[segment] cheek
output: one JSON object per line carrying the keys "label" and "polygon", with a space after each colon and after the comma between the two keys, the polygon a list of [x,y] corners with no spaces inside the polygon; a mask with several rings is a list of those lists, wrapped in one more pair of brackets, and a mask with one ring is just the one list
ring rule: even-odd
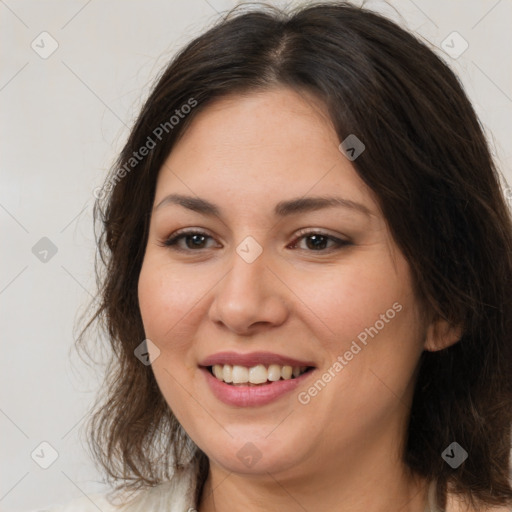
{"label": "cheek", "polygon": [[191,295],[184,286],[184,279],[179,280],[179,273],[171,272],[168,264],[160,262],[150,254],[145,259],[141,270],[138,285],[139,305],[144,327],[146,338],[150,339],[159,349],[159,354],[152,364],[152,369],[159,387],[167,402],[180,421],[187,413],[187,393],[184,392],[183,383],[188,382],[195,371],[195,367],[189,362],[190,341],[194,337],[189,328],[191,320],[197,307],[197,298]]}
{"label": "cheek", "polygon": [[[362,263],[340,269],[310,283],[307,303],[313,312],[322,321],[317,323],[324,334],[322,344],[327,353],[327,366],[336,376],[330,389],[331,399],[327,401],[332,409],[357,413],[358,409],[375,410],[376,417],[396,401],[394,393],[401,396],[409,386],[422,349],[422,337],[417,305],[412,289],[408,265],[403,259],[398,259],[396,272],[390,260],[386,260],[386,254],[382,253],[375,258],[360,259]],[[303,288],[299,295],[306,293],[307,289]],[[337,360],[338,366],[332,367]]]}
{"label": "cheek", "polygon": [[196,294],[189,292],[195,288],[191,282],[188,286],[184,279],[180,279],[180,274],[172,271],[168,266],[157,261],[149,255],[144,261],[139,278],[138,287],[138,296],[140,309],[146,336],[157,344],[161,349],[165,349],[166,340],[177,340],[184,339],[182,329],[188,324],[184,320],[188,314],[193,314],[194,306],[197,302]]}
{"label": "cheek", "polygon": [[402,267],[396,272],[384,254],[379,252],[376,257],[361,257],[359,261],[345,266],[339,266],[335,271],[327,269],[306,279],[297,277],[294,288],[306,307],[311,311],[310,317],[319,319],[315,322],[319,327],[319,333],[325,333],[322,337],[330,347],[330,351],[342,349],[361,333],[363,338],[366,331],[377,323],[378,330],[390,332],[398,327],[409,313],[413,314],[414,301],[411,292],[407,265],[400,262]]}
{"label": "cheek", "polygon": [[[323,385],[318,385],[321,397],[312,399],[311,407],[315,407],[316,417],[329,416],[334,424],[350,433],[347,439],[380,424],[384,416],[402,406],[399,398],[411,391],[412,379],[421,351],[421,327],[418,320],[417,305],[409,285],[408,274],[400,271],[399,278],[388,265],[385,270],[376,264],[348,270],[316,282],[315,287],[309,288],[308,304],[321,321],[317,323],[325,335],[321,340],[327,354],[326,365],[319,374],[319,379],[329,379],[323,391]],[[306,392],[316,393],[316,389],[308,388]]]}

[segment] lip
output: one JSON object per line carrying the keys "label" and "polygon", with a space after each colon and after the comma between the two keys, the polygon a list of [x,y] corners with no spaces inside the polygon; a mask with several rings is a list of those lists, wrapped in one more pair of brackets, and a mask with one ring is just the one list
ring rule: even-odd
{"label": "lip", "polygon": [[244,354],[227,351],[225,352],[220,352],[207,357],[199,363],[200,366],[207,367],[217,364],[222,364],[237,365],[251,367],[260,364],[266,365],[277,364],[283,366],[310,366],[314,367],[316,365],[311,361],[306,361],[295,359],[290,357],[269,352],[253,352]]}
{"label": "lip", "polygon": [[202,367],[201,370],[211,391],[215,397],[227,405],[239,407],[252,407],[265,405],[275,401],[294,390],[314,373],[314,369],[309,370],[298,377],[291,379],[277,381],[255,386],[237,385],[230,385],[218,379],[212,375],[207,367]]}

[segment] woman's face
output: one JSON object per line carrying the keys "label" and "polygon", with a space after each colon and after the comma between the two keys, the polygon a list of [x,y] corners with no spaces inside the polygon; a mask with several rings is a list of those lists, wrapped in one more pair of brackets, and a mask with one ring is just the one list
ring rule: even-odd
{"label": "woman's face", "polygon": [[[396,246],[371,191],[357,175],[350,160],[340,151],[338,138],[319,103],[284,88],[221,99],[200,113],[167,159],[159,174],[147,245],[139,282],[140,309],[153,360],[152,369],[164,398],[188,434],[216,466],[237,473],[287,472],[292,475],[332,469],[366,453],[377,463],[397,454],[397,444],[403,439],[419,356],[424,348],[425,327],[421,322],[408,265]],[[169,246],[163,244],[180,230],[192,230]],[[294,367],[311,368],[298,378],[288,379]],[[239,381],[227,383],[209,373],[214,362],[220,379]]]}

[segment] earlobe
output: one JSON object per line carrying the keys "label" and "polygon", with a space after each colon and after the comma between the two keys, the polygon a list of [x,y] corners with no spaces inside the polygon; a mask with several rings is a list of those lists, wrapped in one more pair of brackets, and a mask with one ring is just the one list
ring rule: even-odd
{"label": "earlobe", "polygon": [[458,342],[461,338],[463,334],[463,329],[461,325],[455,326],[444,319],[440,319],[433,322],[428,326],[424,343],[424,350],[433,352],[442,350]]}

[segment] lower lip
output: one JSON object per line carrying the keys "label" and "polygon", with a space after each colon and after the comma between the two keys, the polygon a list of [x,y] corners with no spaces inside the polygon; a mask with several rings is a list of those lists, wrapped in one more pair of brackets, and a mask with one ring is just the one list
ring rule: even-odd
{"label": "lower lip", "polygon": [[206,378],[206,380],[212,392],[219,400],[229,405],[240,407],[259,406],[267,404],[276,400],[286,394],[292,391],[313,373],[314,370],[310,370],[296,378],[285,380],[281,380],[265,384],[255,386],[235,385],[227,384],[213,376],[207,368],[201,368]]}

